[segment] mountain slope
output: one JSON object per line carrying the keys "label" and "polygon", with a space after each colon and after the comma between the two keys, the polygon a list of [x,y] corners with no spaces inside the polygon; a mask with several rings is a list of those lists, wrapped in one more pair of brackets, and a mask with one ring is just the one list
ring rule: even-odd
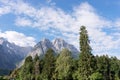
{"label": "mountain slope", "polygon": [[0,38],[0,69],[14,69],[16,67],[17,63],[19,63],[23,58],[24,60],[24,58],[30,50],[30,48],[26,47],[21,47],[9,42],[3,38]]}
{"label": "mountain slope", "polygon": [[65,48],[72,52],[72,55],[75,57],[77,57],[79,52],[74,46],[68,43],[62,39],[60,38],[56,38],[53,42],[53,44],[56,50],[56,52],[60,52],[61,50]]}
{"label": "mountain slope", "polygon": [[40,55],[38,56],[44,55],[49,48],[51,48],[57,53],[59,53],[63,48],[67,48],[70,52],[71,51],[73,56],[76,57],[77,56],[79,52],[73,45],[69,44],[62,39],[58,38],[56,38],[52,43],[50,40],[46,39],[44,39],[35,45],[31,53],[28,54],[31,55],[33,57],[35,57],[36,54]]}
{"label": "mountain slope", "polygon": [[31,55],[32,57],[36,57],[34,56],[37,54],[40,56],[44,55],[49,48],[52,48],[55,52],[55,49],[52,43],[53,42],[51,42],[47,39],[43,39],[43,40],[36,44],[33,49],[31,53],[28,54]]}

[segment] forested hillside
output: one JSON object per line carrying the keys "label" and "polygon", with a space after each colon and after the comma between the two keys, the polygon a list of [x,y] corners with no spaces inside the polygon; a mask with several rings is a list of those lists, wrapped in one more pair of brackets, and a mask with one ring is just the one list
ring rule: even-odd
{"label": "forested hillside", "polygon": [[55,55],[55,52],[51,49],[47,50],[47,51],[43,58],[40,58],[37,54],[34,59],[30,56],[28,56],[25,60],[24,64],[19,68],[15,69],[10,75],[8,78],[10,79],[21,80],[120,80],[120,60],[115,57],[109,57],[108,55],[98,56],[94,56],[92,53],[92,49],[90,46],[90,42],[88,34],[86,29],[83,25],[80,29],[80,43],[79,41],[80,47],[80,51],[79,58],[77,59],[72,57],[70,50],[64,49],[57,55]]}

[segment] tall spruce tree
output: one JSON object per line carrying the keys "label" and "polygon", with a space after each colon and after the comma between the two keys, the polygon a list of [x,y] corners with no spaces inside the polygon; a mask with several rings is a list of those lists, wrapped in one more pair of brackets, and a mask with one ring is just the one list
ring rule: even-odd
{"label": "tall spruce tree", "polygon": [[96,60],[94,56],[93,56],[91,52],[92,50],[89,44],[90,44],[90,42],[87,31],[85,26],[81,26],[80,31],[80,52],[78,64],[78,73],[77,71],[78,75],[78,78],[77,76],[78,80],[89,80],[90,74],[91,76],[93,72],[94,72],[96,68]]}

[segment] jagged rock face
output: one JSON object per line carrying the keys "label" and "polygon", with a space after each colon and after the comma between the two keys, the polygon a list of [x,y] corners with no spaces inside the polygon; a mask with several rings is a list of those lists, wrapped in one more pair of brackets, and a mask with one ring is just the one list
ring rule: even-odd
{"label": "jagged rock face", "polygon": [[53,42],[53,44],[55,47],[57,51],[59,51],[66,47],[67,49],[67,44],[64,40],[60,39],[55,39]]}
{"label": "jagged rock face", "polygon": [[44,39],[35,45],[35,46],[31,53],[28,54],[30,55],[34,58],[37,53],[39,56],[44,55],[49,48],[51,48],[57,53],[59,53],[62,49],[66,48],[71,51],[73,56],[76,57],[77,56],[79,52],[74,46],[69,44],[62,39],[59,38],[55,39],[52,43],[50,40],[46,39]]}
{"label": "jagged rock face", "polygon": [[58,52],[65,48],[72,52],[73,57],[74,56],[77,56],[79,52],[73,45],[69,44],[62,39],[58,38],[54,40],[53,43],[54,47],[55,47],[57,52]]}
{"label": "jagged rock face", "polygon": [[53,42],[51,42],[47,39],[43,39],[43,40],[36,44],[33,49],[31,53],[28,55],[31,55],[33,57],[37,54],[40,56],[45,54],[48,49],[51,48],[55,51],[56,51],[52,43]]}
{"label": "jagged rock face", "polygon": [[25,49],[25,47],[21,47],[9,42],[3,38],[0,38],[0,68],[3,69],[14,69],[16,67],[17,63],[19,63],[23,58],[24,60],[24,58],[27,54],[30,50],[31,52],[30,48],[26,47]]}

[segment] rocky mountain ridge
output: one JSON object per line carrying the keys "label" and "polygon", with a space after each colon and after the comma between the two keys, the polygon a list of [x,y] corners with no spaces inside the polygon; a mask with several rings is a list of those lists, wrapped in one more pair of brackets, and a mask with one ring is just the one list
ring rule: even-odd
{"label": "rocky mountain ridge", "polygon": [[49,39],[44,39],[37,43],[34,47],[32,51],[33,52],[31,52],[27,55],[30,55],[34,58],[37,53],[39,56],[44,55],[49,48],[51,48],[56,52],[54,53],[59,53],[63,48],[67,48],[68,50],[72,52],[72,56],[75,57],[77,56],[79,52],[73,45],[69,44],[62,39],[60,38],[56,38],[55,41],[54,39],[52,43]]}
{"label": "rocky mountain ridge", "polygon": [[21,47],[17,45],[16,45],[13,43],[8,42],[6,39],[2,38],[0,38],[0,69],[13,69],[18,66],[19,68],[21,61],[23,61],[26,56],[31,55],[33,58],[37,53],[40,57],[41,55],[43,56],[49,48],[52,48],[55,52],[56,54],[60,54],[59,53],[63,48],[67,48],[68,50],[72,52],[72,56],[74,57],[78,56],[79,51],[73,46],[74,45],[69,44],[62,39],[60,38],[56,38],[55,40],[51,41],[48,39],[44,39],[39,42],[33,47]]}

